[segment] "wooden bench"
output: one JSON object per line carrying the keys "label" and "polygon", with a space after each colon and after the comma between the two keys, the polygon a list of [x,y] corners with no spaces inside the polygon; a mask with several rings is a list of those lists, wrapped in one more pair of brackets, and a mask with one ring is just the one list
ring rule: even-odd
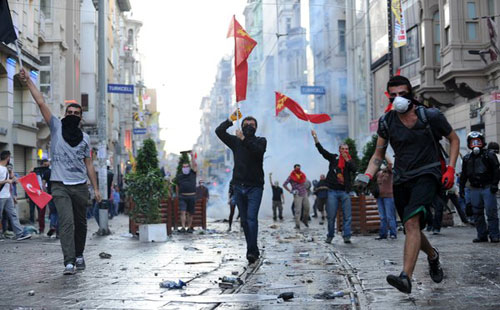
{"label": "wooden bench", "polygon": [[[366,234],[378,232],[380,225],[380,220],[377,203],[376,199],[370,196],[365,196],[363,195],[358,197],[351,197],[352,220],[351,225],[351,229],[352,233],[359,234]],[[337,220],[337,231],[342,231],[343,219],[342,220],[343,214],[342,209],[340,204],[339,204]]]}
{"label": "wooden bench", "polygon": [[[161,222],[162,223],[166,224],[167,228],[167,234],[170,235],[172,234],[173,220],[173,214],[172,199],[168,199],[166,200],[162,200],[160,204],[160,208]],[[144,223],[144,216],[139,214],[134,222],[132,216],[129,216],[129,232],[134,235],[138,234],[139,226]],[[128,207],[128,214],[132,211],[136,204],[129,198],[127,203]]]}
{"label": "wooden bench", "polygon": [[[205,197],[197,200],[195,206],[195,212],[193,216],[192,227],[200,227],[206,230],[206,205],[207,201]],[[174,205],[173,210],[173,216],[174,220],[173,224],[175,229],[181,226],[180,214],[179,205],[178,199],[177,198],[173,200]]]}

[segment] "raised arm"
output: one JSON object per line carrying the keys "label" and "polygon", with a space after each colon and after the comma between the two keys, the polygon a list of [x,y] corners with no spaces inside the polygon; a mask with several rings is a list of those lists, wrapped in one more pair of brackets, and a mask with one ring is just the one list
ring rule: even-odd
{"label": "raised arm", "polygon": [[272,173],[269,173],[269,175],[270,185],[273,186],[272,175]]}
{"label": "raised arm", "polygon": [[335,159],[335,155],[331,153],[330,153],[323,148],[318,139],[317,134],[314,130],[311,130],[311,133],[313,137],[315,144],[319,152],[325,159],[329,161]]}
{"label": "raised arm", "polygon": [[233,135],[231,135],[227,133],[227,129],[233,125],[233,122],[228,119],[224,121],[216,128],[215,132],[218,138],[225,144],[230,148],[232,149],[235,145],[237,137]]}
{"label": "raised arm", "polygon": [[29,76],[29,75],[25,70],[24,68],[21,68],[19,75],[20,79],[26,84],[31,94],[39,108],[43,117],[47,124],[49,124],[52,117],[52,114],[49,108],[45,102],[42,94],[36,87]]}
{"label": "raised arm", "polygon": [[191,169],[196,173],[198,172],[198,168],[196,159],[193,153],[191,151]]}

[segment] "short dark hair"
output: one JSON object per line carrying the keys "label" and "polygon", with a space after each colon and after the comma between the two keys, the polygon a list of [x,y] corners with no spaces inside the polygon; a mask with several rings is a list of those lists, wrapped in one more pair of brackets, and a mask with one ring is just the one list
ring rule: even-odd
{"label": "short dark hair", "polygon": [[256,129],[258,127],[258,123],[256,119],[252,116],[248,116],[244,118],[242,122],[242,124],[246,121],[254,121],[256,125]]}
{"label": "short dark hair", "polygon": [[76,103],[71,103],[67,105],[65,111],[65,115],[70,107],[81,109],[80,110],[80,115],[83,116],[83,111],[82,106]]}
{"label": "short dark hair", "polygon": [[294,168],[298,167],[296,166],[301,167],[301,165],[299,164],[294,164]]}
{"label": "short dark hair", "polygon": [[42,159],[41,162],[42,164],[50,161],[47,159]]}
{"label": "short dark hair", "polygon": [[387,91],[389,91],[389,87],[393,87],[397,86],[406,85],[408,88],[410,94],[412,94],[412,86],[409,80],[405,77],[400,75],[396,75],[396,76],[391,77],[387,83]]}
{"label": "short dark hair", "polygon": [[11,155],[10,151],[6,150],[4,152],[3,150],[0,154],[0,160],[4,160],[11,156]]}

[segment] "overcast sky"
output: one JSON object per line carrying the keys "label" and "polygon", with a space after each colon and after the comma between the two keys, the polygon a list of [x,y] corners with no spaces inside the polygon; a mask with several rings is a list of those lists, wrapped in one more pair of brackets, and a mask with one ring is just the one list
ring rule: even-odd
{"label": "overcast sky", "polygon": [[214,81],[218,62],[225,55],[231,54],[235,44],[226,36],[232,15],[235,14],[240,23],[244,24],[243,13],[247,0],[131,0],[133,19],[141,20],[144,24],[139,34],[139,50],[143,56],[142,63],[145,83],[148,88],[156,88],[158,93],[158,105],[160,113],[160,126],[166,129],[162,136],[166,141],[167,152],[174,153],[191,148],[200,133],[199,122],[201,114],[199,108],[202,97],[208,95]]}

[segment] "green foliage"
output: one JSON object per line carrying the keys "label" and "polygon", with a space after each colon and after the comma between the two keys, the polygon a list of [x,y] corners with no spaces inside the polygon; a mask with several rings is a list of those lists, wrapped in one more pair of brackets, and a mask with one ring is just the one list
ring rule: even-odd
{"label": "green foliage", "polygon": [[131,213],[132,218],[137,221],[139,216],[142,215],[145,217],[145,224],[151,224],[160,223],[161,219],[159,207],[161,201],[167,194],[165,182],[161,174],[158,164],[156,145],[153,140],[148,139],[143,142],[143,147],[138,151],[136,171],[125,175],[125,181],[127,185],[126,193],[133,199],[135,206]]}
{"label": "green foliage", "polygon": [[[357,146],[356,148],[356,143],[353,139],[349,138],[347,138],[342,142],[349,146],[349,153],[357,168],[359,166],[359,162],[360,162],[358,155]],[[352,171],[350,177],[351,180],[354,180],[356,176],[356,171]]]}
{"label": "green foliage", "polygon": [[360,163],[358,170],[360,173],[364,173],[366,170],[368,166],[370,160],[376,149],[376,145],[378,137],[377,135],[373,135],[371,139],[363,148],[363,156]]}

